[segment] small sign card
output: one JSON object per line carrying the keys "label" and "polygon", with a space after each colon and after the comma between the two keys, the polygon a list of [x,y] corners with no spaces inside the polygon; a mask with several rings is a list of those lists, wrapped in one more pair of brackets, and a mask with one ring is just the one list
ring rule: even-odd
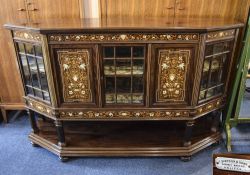
{"label": "small sign card", "polygon": [[235,175],[242,174],[240,175],[246,174],[250,174],[250,155],[248,154],[215,154],[213,157],[213,174],[216,175]]}

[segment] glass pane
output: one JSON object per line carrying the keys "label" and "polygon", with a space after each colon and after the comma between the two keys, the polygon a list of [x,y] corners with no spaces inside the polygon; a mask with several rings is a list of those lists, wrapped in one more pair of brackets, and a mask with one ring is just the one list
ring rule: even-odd
{"label": "glass pane", "polygon": [[133,103],[143,103],[143,94],[133,94],[133,98],[132,96],[133,99]]}
{"label": "glass pane", "polygon": [[116,103],[115,96],[115,94],[106,94],[105,97],[106,103],[113,104],[111,103]]}
{"label": "glass pane", "polygon": [[131,57],[131,47],[125,46],[118,46],[120,47],[116,47],[116,57],[118,58]]}
{"label": "glass pane", "polygon": [[34,51],[33,46],[34,45],[26,43],[25,45],[26,53],[27,54],[29,54],[34,55]]}
{"label": "glass pane", "polygon": [[130,75],[131,73],[131,60],[116,60],[116,75]]}
{"label": "glass pane", "polygon": [[36,44],[35,48],[36,56],[38,56],[42,57],[43,55],[42,51],[42,47],[41,46],[37,46]]}
{"label": "glass pane", "polygon": [[213,96],[214,94],[214,88],[210,89],[207,91],[206,98],[209,98]]}
{"label": "glass pane", "polygon": [[143,77],[133,77],[133,93],[139,93],[143,92],[143,79],[144,81]]}
{"label": "glass pane", "polygon": [[50,101],[50,97],[48,92],[43,92],[44,98],[44,100],[49,101]]}
{"label": "glass pane", "polygon": [[48,91],[48,86],[46,74],[42,72],[40,72],[40,74],[41,86],[42,90]]}
{"label": "glass pane", "polygon": [[216,57],[212,60],[211,67],[211,71],[213,71],[217,69],[219,69],[220,65],[220,60],[221,62],[220,58],[221,59],[220,57]]}
{"label": "glass pane", "polygon": [[38,76],[38,72],[36,63],[36,59],[34,57],[28,56],[27,56],[30,68],[31,77],[32,79],[32,83],[34,87],[38,87],[39,88]]}
{"label": "glass pane", "polygon": [[144,57],[144,47],[138,46],[137,47],[133,47],[133,57]]}
{"label": "glass pane", "polygon": [[117,91],[118,92],[122,92],[129,93],[131,89],[131,78],[129,77],[119,77],[116,79]]}
{"label": "glass pane", "polygon": [[206,91],[200,91],[199,100],[205,99],[205,95]]}
{"label": "glass pane", "polygon": [[20,55],[21,59],[21,62],[24,73],[25,84],[31,85],[30,76],[28,65],[28,63],[25,55]]}
{"label": "glass pane", "polygon": [[217,85],[219,82],[219,78],[218,80],[221,70],[217,69],[215,69],[211,72],[211,76],[210,81],[208,87],[211,87]]}
{"label": "glass pane", "polygon": [[203,74],[201,80],[201,90],[208,88],[207,87],[209,75],[209,72],[203,72]]}
{"label": "glass pane", "polygon": [[230,42],[220,42],[222,43],[218,43],[209,45],[206,46],[206,56],[207,56],[223,52],[231,50],[230,49]]}
{"label": "glass pane", "polygon": [[105,92],[108,92],[115,93],[115,77],[106,77],[105,80]]}
{"label": "glass pane", "polygon": [[35,96],[43,99],[42,91],[34,89]]}
{"label": "glass pane", "polygon": [[31,87],[27,87],[26,85],[26,93],[28,94],[35,95],[33,93],[33,89]]}
{"label": "glass pane", "polygon": [[133,75],[142,75],[144,71],[144,60],[133,60]]}
{"label": "glass pane", "polygon": [[107,75],[114,75],[115,73],[115,71],[114,60],[104,60],[104,74]]}
{"label": "glass pane", "polygon": [[210,59],[207,59],[204,61],[203,72],[205,72],[209,71],[210,63]]}
{"label": "glass pane", "polygon": [[25,53],[24,44],[22,43],[17,43],[18,45],[19,52],[24,53]]}
{"label": "glass pane", "polygon": [[105,58],[113,58],[114,56],[114,47],[105,47],[103,50],[104,59]]}
{"label": "glass pane", "polygon": [[131,103],[131,94],[117,94],[117,103]]}
{"label": "glass pane", "polygon": [[36,58],[37,60],[38,65],[39,69],[39,70],[41,73],[45,73],[45,69],[44,65],[43,60],[42,58]]}
{"label": "glass pane", "polygon": [[215,88],[215,93],[214,91],[215,95],[220,94],[223,92],[223,85],[219,86]]}

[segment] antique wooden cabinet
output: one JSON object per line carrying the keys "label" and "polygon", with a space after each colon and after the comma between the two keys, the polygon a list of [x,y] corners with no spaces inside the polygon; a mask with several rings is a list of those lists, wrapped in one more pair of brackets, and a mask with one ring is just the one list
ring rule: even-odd
{"label": "antique wooden cabinet", "polygon": [[34,145],[39,145],[58,155],[63,160],[70,156],[181,156],[185,159],[189,159],[191,155],[208,146],[219,141],[221,137],[219,124],[221,109],[225,106],[230,75],[238,33],[243,24],[233,20],[217,19],[180,19],[172,23],[164,18],[111,18],[103,20],[88,19],[64,21],[56,20],[41,22],[39,26],[17,24],[6,24],[5,27],[10,29],[12,33],[25,91],[26,106],[33,130],[29,137]]}

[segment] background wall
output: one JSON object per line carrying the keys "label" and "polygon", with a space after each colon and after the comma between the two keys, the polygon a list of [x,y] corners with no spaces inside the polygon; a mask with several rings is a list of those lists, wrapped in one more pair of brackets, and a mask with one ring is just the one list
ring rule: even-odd
{"label": "background wall", "polygon": [[84,14],[85,18],[99,18],[99,5],[98,1],[100,0],[83,0],[84,4],[83,2],[84,10]]}

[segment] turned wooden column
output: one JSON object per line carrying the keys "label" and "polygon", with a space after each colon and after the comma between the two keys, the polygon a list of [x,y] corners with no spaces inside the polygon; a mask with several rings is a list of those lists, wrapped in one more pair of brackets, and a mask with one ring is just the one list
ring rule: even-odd
{"label": "turned wooden column", "polygon": [[63,122],[58,120],[55,120],[55,124],[58,138],[58,145],[61,146],[66,146],[65,137],[64,133]]}
{"label": "turned wooden column", "polygon": [[27,113],[29,117],[30,122],[33,132],[34,133],[38,133],[39,132],[39,128],[38,128],[36,120],[34,111],[33,111],[29,109],[27,109]]}
{"label": "turned wooden column", "polygon": [[191,140],[193,127],[195,123],[194,121],[187,121],[186,124],[185,132],[184,137],[183,145],[186,146],[190,146],[191,144]]}

